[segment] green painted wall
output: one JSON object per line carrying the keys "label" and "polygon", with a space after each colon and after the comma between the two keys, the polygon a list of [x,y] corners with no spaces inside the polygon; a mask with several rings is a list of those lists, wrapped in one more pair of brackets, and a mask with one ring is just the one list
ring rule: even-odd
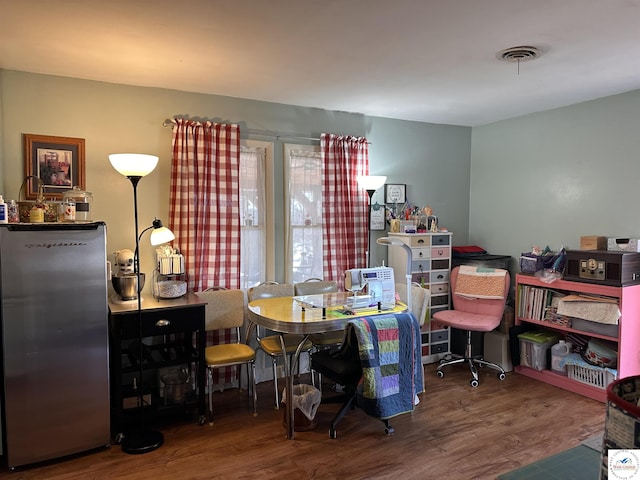
{"label": "green painted wall", "polygon": [[482,245],[493,253],[508,254],[518,258],[521,252],[529,251],[533,245],[579,249],[581,236],[596,235],[611,237],[640,237],[640,215],[637,208],[640,177],[640,90],[473,128],[472,133],[472,150],[469,227],[470,243]]}
{"label": "green painted wall", "polygon": [[[17,198],[24,175],[22,133],[85,138],[86,142],[86,189],[94,194],[93,219],[104,220],[108,226],[108,252],[132,247],[134,235],[131,185],[111,168],[107,154],[129,151],[159,155],[160,161],[158,168],[138,184],[140,224],[150,224],[154,217],[167,219],[170,163],[171,129],[161,126],[165,119],[181,116],[241,124],[241,129],[291,133],[298,136],[318,138],[322,132],[366,136],[370,142],[370,173],[387,175],[389,183],[406,183],[409,200],[418,205],[431,204],[442,225],[454,233],[454,243],[465,245],[468,241],[471,141],[471,128],[412,122],[233,98],[153,88],[146,88],[0,69],[0,187],[5,199]],[[275,183],[278,194],[283,195],[282,143],[294,141],[261,135],[243,135],[247,138],[275,141]],[[381,264],[386,258],[386,248],[374,244],[371,264]],[[141,253],[141,270],[147,272],[153,271],[153,256],[150,248],[148,254]],[[282,252],[277,252],[276,280],[282,280]],[[284,223],[281,210],[276,219],[276,229]],[[383,201],[379,191],[373,199]],[[279,237],[278,245],[284,245],[284,239]],[[384,232],[373,232],[374,239]]]}

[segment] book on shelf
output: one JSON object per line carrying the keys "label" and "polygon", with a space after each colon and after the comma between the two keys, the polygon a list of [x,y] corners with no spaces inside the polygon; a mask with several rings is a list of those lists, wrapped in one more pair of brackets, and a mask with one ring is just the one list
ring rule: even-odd
{"label": "book on shelf", "polygon": [[519,285],[518,300],[518,316],[522,318],[544,321],[549,319],[549,313],[551,309],[557,308],[558,300],[566,295],[565,294],[548,288],[544,288],[527,285]]}

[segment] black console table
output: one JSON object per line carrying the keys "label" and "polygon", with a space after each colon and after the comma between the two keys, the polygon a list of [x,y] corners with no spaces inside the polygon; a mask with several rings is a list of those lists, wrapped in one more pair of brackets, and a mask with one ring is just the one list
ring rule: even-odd
{"label": "black console table", "polygon": [[[138,402],[139,392],[136,388],[143,388],[144,410],[145,418],[186,409],[189,404],[196,404],[198,413],[198,423],[204,425],[206,417],[206,405],[205,390],[206,374],[205,351],[206,346],[205,331],[205,314],[206,302],[192,292],[175,299],[143,298],[142,313],[143,359],[140,358],[138,310],[137,303],[119,303],[109,300],[111,420],[111,433],[115,442],[119,443],[129,422],[137,421],[131,416],[140,414]],[[183,400],[178,404],[168,404],[158,378],[158,370],[164,368],[187,368],[191,375],[195,375],[195,391],[190,380]],[[137,379],[141,360],[143,369],[143,386],[135,385],[131,379]]]}

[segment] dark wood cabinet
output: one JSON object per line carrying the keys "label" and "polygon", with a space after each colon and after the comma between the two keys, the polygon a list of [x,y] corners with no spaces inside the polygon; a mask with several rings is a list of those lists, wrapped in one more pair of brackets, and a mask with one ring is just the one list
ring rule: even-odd
{"label": "dark wood cabinet", "polygon": [[[111,421],[112,436],[116,444],[120,441],[124,432],[140,413],[139,407],[140,387],[144,403],[144,417],[150,417],[183,411],[187,413],[192,406],[197,410],[197,422],[204,424],[206,416],[205,385],[206,381],[205,346],[205,313],[206,303],[195,294],[189,293],[176,299],[166,299],[144,298],[141,311],[137,311],[137,302],[123,303],[109,302]],[[169,402],[158,371],[185,368],[189,373],[189,380],[184,386],[185,394],[179,403]],[[139,385],[140,369],[141,365],[143,382]],[[142,349],[139,343],[142,337]]]}

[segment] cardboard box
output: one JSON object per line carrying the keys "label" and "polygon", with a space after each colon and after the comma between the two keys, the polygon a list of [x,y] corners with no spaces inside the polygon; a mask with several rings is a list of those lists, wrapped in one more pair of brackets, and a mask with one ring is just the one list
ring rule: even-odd
{"label": "cardboard box", "polygon": [[615,238],[609,237],[607,241],[607,250],[612,251],[640,252],[640,243],[638,239],[634,238]]}
{"label": "cardboard box", "polygon": [[580,236],[580,250],[607,250],[607,237],[601,236]]}

